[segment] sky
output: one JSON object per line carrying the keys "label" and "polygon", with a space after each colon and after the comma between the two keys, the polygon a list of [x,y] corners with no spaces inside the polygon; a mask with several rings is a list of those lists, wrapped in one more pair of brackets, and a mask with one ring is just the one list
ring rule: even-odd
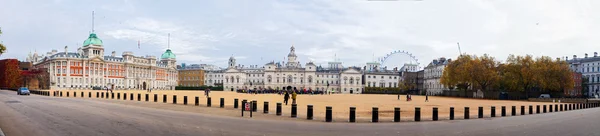
{"label": "sky", "polygon": [[[383,0],[186,0],[169,1],[135,0],[0,0],[0,26],[3,33],[0,37],[0,41],[7,46],[7,52],[1,55],[0,59],[13,58],[24,60],[30,51],[44,54],[54,49],[64,52],[64,46],[68,46],[69,52],[76,52],[92,30],[92,11],[95,12],[94,31],[104,43],[105,55],[109,55],[114,50],[119,55],[125,51],[133,51],[136,56],[154,55],[158,57],[169,47],[177,56],[177,62],[190,64],[203,63],[226,67],[228,58],[234,56],[239,64],[261,66],[271,61],[279,62],[286,61],[291,45],[295,47],[301,65],[311,61],[324,66],[335,58],[343,62],[345,66],[359,66],[395,51],[404,51],[416,57],[421,66],[425,66],[434,59],[441,57],[455,58],[459,55],[458,42],[462,52],[476,55],[489,54],[501,61],[506,59],[509,54],[560,57],[583,57],[585,52],[592,56],[597,51],[600,38],[596,38],[600,33],[600,7],[600,1],[588,0]],[[405,54],[395,54],[384,64],[398,66],[411,59]],[[172,36],[168,46],[168,33]]]}

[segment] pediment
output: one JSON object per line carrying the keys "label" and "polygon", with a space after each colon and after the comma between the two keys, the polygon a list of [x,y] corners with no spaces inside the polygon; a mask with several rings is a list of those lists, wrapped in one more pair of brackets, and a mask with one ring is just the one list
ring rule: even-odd
{"label": "pediment", "polygon": [[90,61],[97,62],[104,62],[104,59],[98,56],[96,57],[90,58]]}
{"label": "pediment", "polygon": [[234,73],[241,72],[239,70],[232,68],[227,69],[225,72],[228,73]]}
{"label": "pediment", "polygon": [[360,74],[360,71],[356,70],[351,68],[352,69],[347,69],[342,72],[342,73],[347,74]]}

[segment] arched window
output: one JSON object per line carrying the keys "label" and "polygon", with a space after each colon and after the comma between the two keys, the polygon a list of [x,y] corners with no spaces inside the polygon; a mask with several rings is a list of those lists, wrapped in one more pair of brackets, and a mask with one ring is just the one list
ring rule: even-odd
{"label": "arched window", "polygon": [[269,82],[267,83],[270,83],[272,79],[271,75],[268,75],[267,81]]}

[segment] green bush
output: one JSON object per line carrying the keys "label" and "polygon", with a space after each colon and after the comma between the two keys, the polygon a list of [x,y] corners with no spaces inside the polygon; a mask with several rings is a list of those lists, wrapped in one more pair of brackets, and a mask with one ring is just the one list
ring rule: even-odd
{"label": "green bush", "polygon": [[364,89],[363,94],[399,94],[403,92],[400,88],[393,88],[377,87],[365,87],[365,91]]}
{"label": "green bush", "polygon": [[177,86],[176,85],[175,90],[206,90],[208,88],[212,91],[223,91],[223,86],[203,86],[195,87],[181,86]]}

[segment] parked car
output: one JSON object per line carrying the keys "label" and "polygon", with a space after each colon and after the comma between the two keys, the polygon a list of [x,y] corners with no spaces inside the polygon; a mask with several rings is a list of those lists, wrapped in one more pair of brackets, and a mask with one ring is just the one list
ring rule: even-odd
{"label": "parked car", "polygon": [[29,92],[28,88],[24,87],[22,87],[18,89],[17,92],[18,95],[30,95],[30,90]]}
{"label": "parked car", "polygon": [[541,98],[551,98],[549,94],[542,94],[538,97]]}

